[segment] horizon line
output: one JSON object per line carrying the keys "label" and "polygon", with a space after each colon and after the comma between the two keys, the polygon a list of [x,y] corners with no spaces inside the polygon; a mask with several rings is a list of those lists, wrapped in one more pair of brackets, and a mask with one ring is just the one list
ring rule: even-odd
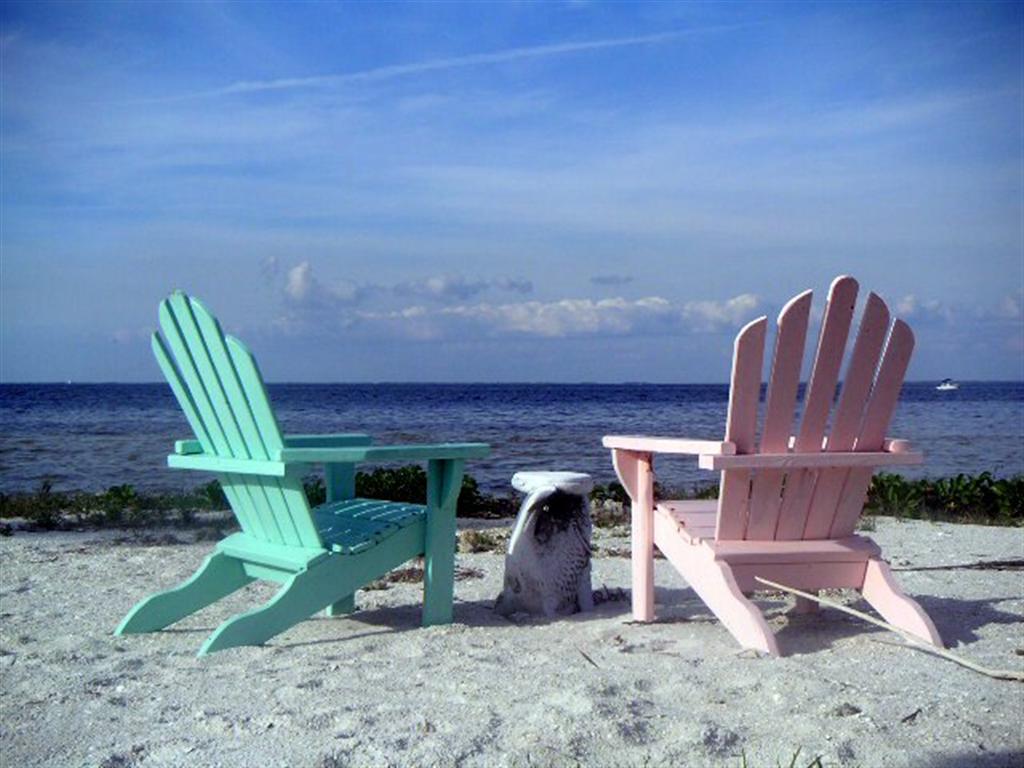
{"label": "horizon line", "polygon": [[[386,385],[419,386],[493,386],[497,385],[574,386],[729,386],[729,381],[596,381],[592,380],[572,381],[545,381],[541,380],[519,381],[487,381],[479,380],[469,381],[441,380],[419,381],[383,380],[305,381],[267,380],[266,385],[315,386]],[[64,380],[34,381],[0,381],[0,386],[100,386],[105,385],[136,386],[167,385],[165,380],[137,381],[90,380],[82,381]],[[954,379],[960,384],[1015,384],[1024,385],[1024,379],[962,379]],[[932,384],[944,380],[937,378],[905,380],[904,385]],[[809,382],[801,380],[799,385],[806,387]],[[768,381],[761,381],[762,386],[768,385]],[[841,379],[836,386],[843,384]]]}

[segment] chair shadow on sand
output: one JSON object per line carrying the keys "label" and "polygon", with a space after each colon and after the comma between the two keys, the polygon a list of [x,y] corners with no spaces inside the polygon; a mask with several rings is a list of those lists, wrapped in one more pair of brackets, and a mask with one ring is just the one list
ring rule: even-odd
{"label": "chair shadow on sand", "polygon": [[1002,751],[979,754],[974,752],[944,755],[929,755],[931,768],[964,768],[968,766],[972,768],[1018,768],[1024,764],[1024,751],[1016,750],[1000,750]]}
{"label": "chair shadow on sand", "polygon": [[[789,654],[807,654],[830,649],[851,638],[863,635],[882,637],[889,634],[856,618],[825,608],[816,613],[800,614],[791,612],[792,602],[780,599],[768,599],[759,594],[754,601],[770,622],[776,625],[777,638]],[[978,630],[992,624],[1024,624],[1024,616],[997,608],[998,604],[1015,598],[973,600],[922,595],[915,598],[932,617],[948,648],[969,645],[979,640]],[[519,627],[526,629],[556,622],[574,623],[619,616],[630,623],[630,593],[629,589],[603,588],[594,591],[605,596],[591,612],[552,617],[526,616],[510,619],[493,611],[495,599],[455,600],[453,621],[468,628]],[[286,635],[277,639],[274,645],[283,648],[322,646],[421,629],[421,606],[415,603],[357,610],[343,619],[366,628],[310,640],[289,641]],[[660,614],[650,626],[701,623],[717,624],[718,620],[690,588],[657,587],[655,592]],[[202,626],[168,627],[162,632],[188,634],[208,634],[215,625],[204,621]],[[335,623],[340,620],[320,615],[306,621]],[[727,632],[722,628],[722,647],[733,650]],[[872,612],[862,599],[850,606],[868,613]]]}

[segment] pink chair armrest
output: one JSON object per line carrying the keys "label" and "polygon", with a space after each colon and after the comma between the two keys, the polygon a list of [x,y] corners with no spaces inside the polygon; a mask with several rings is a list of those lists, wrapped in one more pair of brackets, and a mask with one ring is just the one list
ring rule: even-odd
{"label": "pink chair armrest", "polygon": [[732,442],[721,441],[696,440],[664,437],[642,436],[623,436],[616,435],[603,437],[602,442],[605,447],[618,450],[624,450],[642,453],[686,454],[693,455],[709,454],[732,455],[736,454],[736,446]]}
{"label": "pink chair armrest", "polygon": [[733,455],[703,454],[699,456],[699,467],[708,470],[753,469],[812,469],[897,466],[916,465],[923,463],[923,453],[894,451],[862,452],[852,452],[814,453],[789,453]]}

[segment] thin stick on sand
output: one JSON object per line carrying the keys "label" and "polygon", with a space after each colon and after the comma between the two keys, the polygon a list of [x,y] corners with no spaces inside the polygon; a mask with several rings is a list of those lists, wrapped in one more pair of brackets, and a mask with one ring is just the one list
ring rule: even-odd
{"label": "thin stick on sand", "polygon": [[1024,682],[1024,672],[992,669],[981,665],[971,660],[942,648],[935,647],[914,635],[875,617],[826,598],[755,576],[755,580],[773,589],[793,594],[854,616],[900,635],[920,649],[949,660],[957,664],[994,679]]}

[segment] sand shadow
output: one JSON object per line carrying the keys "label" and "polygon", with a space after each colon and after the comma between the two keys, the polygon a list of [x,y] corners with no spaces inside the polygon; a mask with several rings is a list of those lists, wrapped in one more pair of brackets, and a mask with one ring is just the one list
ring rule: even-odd
{"label": "sand shadow", "polygon": [[1024,618],[1021,614],[1001,610],[995,607],[998,603],[1019,601],[1019,598],[1010,597],[981,600],[972,600],[960,598],[949,598],[925,595],[914,598],[932,619],[940,635],[947,647],[966,645],[980,640],[977,631],[983,627],[994,624],[1024,624]]}
{"label": "sand shadow", "polygon": [[[791,599],[767,599],[763,593],[757,593],[752,600],[773,627],[781,649],[786,655],[808,653],[826,649],[855,636],[867,634],[886,635],[887,631],[856,618],[822,606],[818,612],[798,614],[791,611]],[[976,600],[923,595],[913,597],[932,619],[947,648],[967,645],[979,640],[978,630],[992,624],[1024,624],[1024,616],[997,608],[999,603],[1017,600],[1011,597]],[[718,621],[692,589],[655,588],[656,618],[652,624],[706,622]],[[877,617],[876,612],[861,598],[850,607]],[[625,612],[629,610],[628,596],[623,604]]]}
{"label": "sand shadow", "polygon": [[[760,592],[753,601],[772,625],[782,651],[785,655],[814,653],[829,649],[853,637],[864,635],[886,635],[886,631],[826,607],[815,613],[797,614],[790,612],[791,600],[766,598]],[[629,589],[594,589],[599,598],[593,611],[553,617],[519,614],[507,618],[494,610],[495,599],[455,600],[453,622],[472,628],[516,627],[525,628],[561,622],[571,625],[598,619],[619,617],[631,625],[631,594]],[[987,625],[1024,623],[1024,617],[994,607],[997,603],[1012,599],[973,600],[924,596],[916,599],[933,620],[948,647],[972,643],[979,639],[977,630]],[[366,626],[366,630],[313,640],[281,643],[281,647],[319,646],[420,629],[422,605],[417,603],[357,610],[346,617],[332,618],[319,614],[305,621],[332,621],[347,620]],[[648,626],[703,623],[721,624],[691,588],[655,587],[656,617]],[[216,626],[166,627],[163,632],[186,635],[205,635],[213,631]],[[856,609],[874,614],[862,599],[853,605]],[[723,642],[734,642],[728,632],[722,627]]]}
{"label": "sand shadow", "polygon": [[1024,764],[1024,751],[999,751],[979,754],[975,753],[964,753],[944,755],[929,755],[931,768],[1018,768]]}

